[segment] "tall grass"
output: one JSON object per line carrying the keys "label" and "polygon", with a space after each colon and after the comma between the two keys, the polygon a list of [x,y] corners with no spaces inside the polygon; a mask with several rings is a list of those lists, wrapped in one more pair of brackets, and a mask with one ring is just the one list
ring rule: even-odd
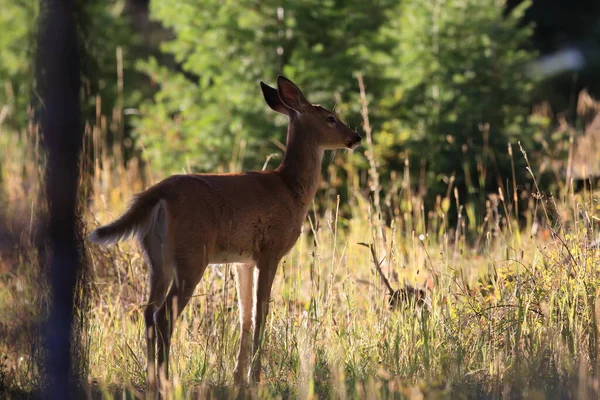
{"label": "tall grass", "polygon": [[[529,203],[525,227],[519,223],[513,192],[487,197],[487,212],[480,225],[466,222],[472,205],[463,203],[450,183],[447,194],[438,198],[432,210],[424,208],[423,190],[415,192],[408,170],[396,172],[391,189],[380,193],[381,203],[375,205],[360,181],[350,154],[344,155],[348,183],[350,213],[340,213],[339,197],[328,181],[338,179],[330,169],[318,194],[320,207],[311,211],[297,244],[281,264],[272,293],[273,304],[266,329],[263,383],[244,391],[249,397],[354,398],[442,398],[480,397],[487,398],[599,398],[598,380],[599,257],[596,246],[597,194],[590,190],[575,194],[570,184],[556,199],[539,192]],[[2,156],[2,202],[4,230],[14,241],[0,255],[0,358],[0,386],[14,394],[35,391],[40,383],[37,351],[30,346],[37,329],[30,324],[45,315],[41,309],[40,258],[33,243],[36,212],[44,206],[38,200],[43,164],[37,154],[39,139],[34,128],[20,134],[0,126],[0,146],[7,150]],[[141,397],[145,386],[145,348],[142,311],[148,291],[148,269],[138,248],[130,242],[107,248],[88,246],[90,283],[82,289],[91,304],[81,317],[86,320],[86,331],[81,333],[89,356],[89,376],[81,382],[90,392],[112,397],[124,392]],[[171,361],[173,378],[170,397],[235,397],[232,375],[239,336],[234,285],[230,265],[210,266],[175,329]],[[85,225],[90,228],[113,219],[124,210],[130,197],[145,187],[144,175],[152,182],[161,178],[159,171],[142,171],[136,160],[125,162],[118,148],[106,149],[106,135],[119,135],[120,110],[105,118],[98,98],[96,123],[85,128],[82,195]],[[406,295],[398,307],[389,308],[389,293],[374,265],[378,265],[394,289],[428,286],[426,305],[416,304],[416,299]],[[451,202],[458,202],[456,228],[447,224]],[[373,179],[377,173],[372,162],[370,173]],[[537,166],[529,166],[534,176]]]}

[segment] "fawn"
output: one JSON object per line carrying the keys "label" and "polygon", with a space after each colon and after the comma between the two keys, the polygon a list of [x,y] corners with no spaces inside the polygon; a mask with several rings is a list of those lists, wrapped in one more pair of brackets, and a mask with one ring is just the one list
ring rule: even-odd
{"label": "fawn", "polygon": [[155,388],[158,378],[167,379],[170,342],[175,322],[189,301],[208,264],[213,263],[235,263],[241,333],[234,380],[238,384],[243,382],[249,359],[248,346],[252,327],[252,360],[248,373],[250,383],[260,380],[261,361],[259,345],[268,311],[271,288],[279,262],[293,247],[299,236],[310,205],[318,187],[324,150],[343,148],[354,149],[361,141],[361,136],[342,122],[331,112],[320,106],[309,103],[294,83],[280,75],[277,79],[277,89],[260,82],[264,99],[272,110],[288,116],[287,147],[281,163],[275,170],[222,174],[188,174],[171,176],[135,196],[129,208],[119,219],[94,231],[89,238],[94,242],[107,245],[134,235],[139,242],[150,266],[150,287],[149,300],[144,312],[146,330],[148,387]]}

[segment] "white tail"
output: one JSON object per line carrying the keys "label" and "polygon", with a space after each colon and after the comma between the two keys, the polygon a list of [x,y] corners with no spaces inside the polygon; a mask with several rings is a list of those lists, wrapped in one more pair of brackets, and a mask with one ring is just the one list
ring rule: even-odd
{"label": "white tail", "polygon": [[171,335],[174,324],[188,302],[208,263],[241,263],[236,269],[241,331],[240,345],[234,378],[237,383],[241,382],[248,366],[249,337],[253,326],[252,361],[248,377],[252,382],[260,379],[261,359],[258,352],[261,334],[268,311],[271,288],[279,262],[295,244],[318,186],[324,149],[355,148],[362,138],[343,123],[330,111],[308,102],[295,84],[281,75],[277,77],[277,90],[261,82],[262,92],[267,103],[272,109],[289,117],[286,152],[279,167],[271,171],[259,171],[229,174],[202,174],[174,175],[151,187],[137,196],[126,213],[114,222],[95,231],[89,238],[98,243],[111,243],[134,235],[138,237],[151,267],[151,285],[148,305],[144,312],[146,327],[149,387],[154,390],[157,372],[168,377],[168,361]]}

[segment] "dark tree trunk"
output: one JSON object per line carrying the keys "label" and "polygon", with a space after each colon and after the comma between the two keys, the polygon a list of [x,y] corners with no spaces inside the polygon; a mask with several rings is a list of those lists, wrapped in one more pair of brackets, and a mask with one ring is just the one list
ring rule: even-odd
{"label": "dark tree trunk", "polygon": [[71,338],[74,304],[74,290],[77,280],[80,259],[77,244],[77,207],[78,163],[83,131],[81,122],[79,93],[80,87],[80,64],[77,28],[77,9],[75,0],[42,0],[40,6],[39,34],[37,44],[36,73],[37,86],[41,101],[39,118],[48,157],[46,177],[46,193],[48,205],[48,241],[51,253],[49,273],[51,292],[50,312],[45,335],[46,357],[45,364],[48,382],[44,398],[67,398],[73,394],[70,380],[71,374]]}

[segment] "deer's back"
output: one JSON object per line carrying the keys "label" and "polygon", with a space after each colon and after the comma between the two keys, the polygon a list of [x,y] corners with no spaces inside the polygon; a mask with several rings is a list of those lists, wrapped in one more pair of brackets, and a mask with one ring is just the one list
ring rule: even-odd
{"label": "deer's back", "polygon": [[167,234],[177,252],[179,247],[185,250],[206,248],[209,263],[240,262],[254,262],[260,255],[269,254],[281,256],[288,252],[295,243],[299,235],[301,226],[306,216],[306,211],[283,182],[281,177],[275,170],[234,174],[210,175],[206,174],[174,175],[159,183],[149,190],[159,190],[166,207],[167,219]]}

